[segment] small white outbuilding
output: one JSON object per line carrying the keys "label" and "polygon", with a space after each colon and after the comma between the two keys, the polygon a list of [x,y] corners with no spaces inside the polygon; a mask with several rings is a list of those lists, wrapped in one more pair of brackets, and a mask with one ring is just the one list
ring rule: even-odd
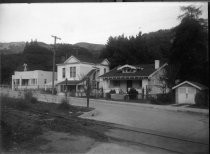
{"label": "small white outbuilding", "polygon": [[172,88],[173,89],[175,90],[175,99],[176,103],[182,104],[181,103],[195,104],[195,97],[198,92],[205,92],[205,90],[209,89],[205,86],[199,83],[190,81],[185,81],[177,85]]}

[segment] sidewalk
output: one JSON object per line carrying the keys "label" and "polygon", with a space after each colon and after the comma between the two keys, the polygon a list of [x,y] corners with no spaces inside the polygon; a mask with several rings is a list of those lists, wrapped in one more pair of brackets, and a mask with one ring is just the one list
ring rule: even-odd
{"label": "sidewalk", "polygon": [[[176,107],[177,106],[167,105],[162,105],[146,104],[134,103],[128,102],[124,102],[108,100],[96,99],[90,99],[90,101],[93,101],[103,103],[111,103],[125,105],[139,106],[140,107],[151,108],[163,110],[166,110],[178,112],[187,112],[200,114],[209,115],[209,109],[205,109],[191,108],[186,107],[182,106]],[[84,100],[86,100],[86,98],[83,98],[71,97],[71,99]]]}

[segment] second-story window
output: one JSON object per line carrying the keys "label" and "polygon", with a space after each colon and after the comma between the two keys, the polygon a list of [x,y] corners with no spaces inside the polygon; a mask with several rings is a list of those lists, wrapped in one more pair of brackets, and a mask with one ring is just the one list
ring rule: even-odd
{"label": "second-story window", "polygon": [[70,77],[76,77],[76,67],[70,67]]}
{"label": "second-story window", "polygon": [[106,68],[104,68],[104,75],[106,72]]}
{"label": "second-story window", "polygon": [[62,77],[65,78],[65,68],[62,68]]}

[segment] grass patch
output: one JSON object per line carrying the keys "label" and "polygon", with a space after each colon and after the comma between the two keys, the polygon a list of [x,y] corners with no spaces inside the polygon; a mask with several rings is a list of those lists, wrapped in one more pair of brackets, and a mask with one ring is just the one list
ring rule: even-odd
{"label": "grass patch", "polygon": [[4,95],[0,97],[1,101],[1,104],[2,108],[0,109],[6,108],[4,107],[15,108],[21,110],[26,110],[31,107],[31,104],[29,103],[24,99],[20,98],[16,99],[17,98],[11,98],[5,95]]}
{"label": "grass patch", "polygon": [[[64,101],[60,104],[52,103],[40,102],[34,99],[30,93],[24,96],[24,98],[11,98],[5,95],[1,97],[1,128],[1,143],[2,143],[0,148],[7,152],[19,152],[17,148],[19,147],[21,152],[21,147],[26,143],[32,143],[36,136],[42,134],[43,129],[49,129],[57,131],[65,132],[72,132],[79,135],[84,135],[89,136],[101,141],[107,138],[102,134],[105,128],[96,126],[81,122],[75,122],[75,120],[67,124],[66,121],[62,121],[60,118],[56,118],[49,123],[43,123],[39,121],[43,121],[49,117],[48,115],[44,116],[31,112],[30,109],[45,112],[52,113],[56,113],[73,119],[76,116],[80,115],[84,112],[87,112],[93,110],[93,108],[89,108],[77,106],[75,106],[68,104]],[[15,146],[16,150],[13,150]],[[22,147],[23,149],[26,147]]]}
{"label": "grass patch", "polygon": [[1,113],[1,124],[0,122],[1,128],[1,140],[2,144],[0,145],[2,150],[6,152],[7,151],[13,152],[17,152],[19,150],[20,146],[23,142],[27,142],[31,140],[35,137],[41,134],[42,134],[42,129],[35,119],[31,118],[29,120],[29,116],[24,115],[16,110],[8,110],[4,109]]}
{"label": "grass patch", "polygon": [[55,113],[65,115],[71,113],[72,116],[76,116],[80,115],[84,112],[87,112],[93,110],[93,108],[89,108],[78,106],[74,106],[67,103],[65,99],[59,104],[53,103],[49,103],[37,101],[37,99],[33,97],[30,93],[26,93],[23,100],[23,98],[11,98],[5,95],[1,96],[1,104],[2,108],[12,108],[20,110],[27,111],[30,109],[32,109],[47,113]]}

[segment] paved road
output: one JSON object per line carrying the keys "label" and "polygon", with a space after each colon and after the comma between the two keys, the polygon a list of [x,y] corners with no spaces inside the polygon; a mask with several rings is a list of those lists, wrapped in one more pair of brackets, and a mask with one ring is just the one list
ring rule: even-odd
{"label": "paved road", "polygon": [[[86,118],[110,122],[125,125],[142,129],[156,131],[164,134],[176,137],[184,138],[196,141],[207,143],[209,142],[209,116],[182,112],[169,111],[143,107],[139,106],[134,106],[127,104],[123,104],[107,103],[97,102],[95,99],[90,102],[90,107],[94,107],[97,111],[95,116],[86,116]],[[71,103],[75,105],[86,105],[86,100],[72,98]]]}

